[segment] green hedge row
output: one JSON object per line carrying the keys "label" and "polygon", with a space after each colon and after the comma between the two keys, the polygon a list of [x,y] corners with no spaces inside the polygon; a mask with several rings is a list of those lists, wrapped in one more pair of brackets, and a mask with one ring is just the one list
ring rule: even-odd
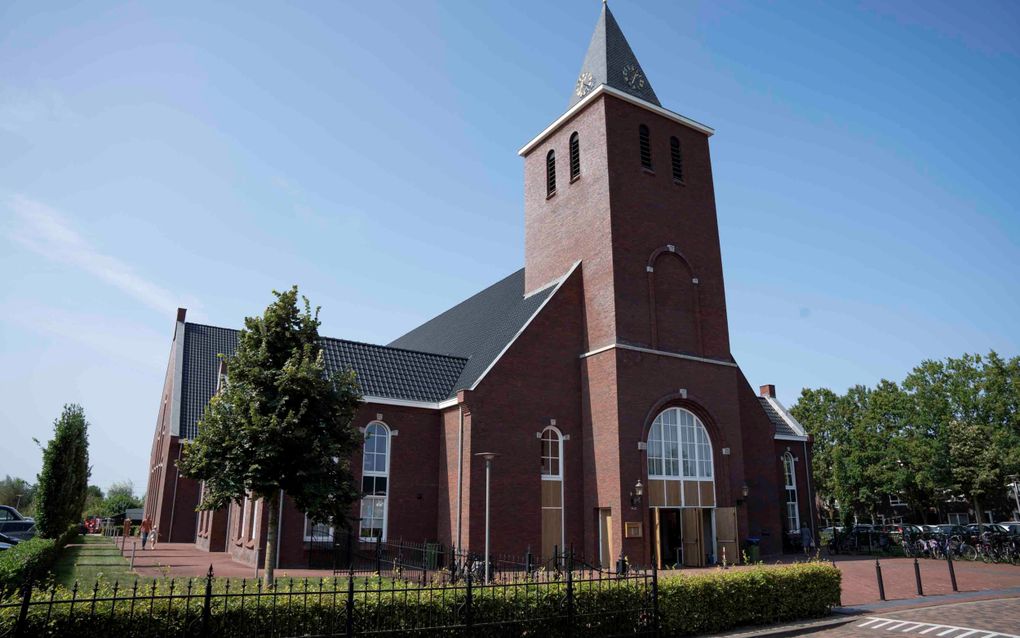
{"label": "green hedge row", "polygon": [[[840,572],[829,564],[809,563],[797,565],[738,569],[664,578],[659,580],[659,619],[664,635],[688,635],[752,624],[761,624],[824,616],[839,602]],[[567,635],[604,636],[633,633],[652,627],[650,580],[608,580],[592,582],[575,581],[572,610],[567,605],[565,582],[473,588],[471,610],[475,636]],[[93,636],[97,630],[124,638],[158,636],[198,636],[202,627],[204,579],[192,579],[190,591],[187,582],[176,581],[171,604],[168,580],[142,583],[136,592],[118,585],[117,601],[103,600],[114,596],[111,583],[77,592],[73,613],[69,604],[33,606],[24,630],[28,636]],[[275,598],[227,597],[224,593],[238,594],[237,582],[214,581],[208,635],[235,637],[343,633],[346,626],[347,579],[280,582]],[[427,627],[429,635],[464,635],[466,588],[434,588],[359,580],[356,589],[353,623],[356,633],[380,631],[418,635]],[[0,608],[0,636],[14,627],[19,609],[16,595]],[[32,601],[69,600],[73,594],[64,589],[37,592]]]}
{"label": "green hedge row", "polygon": [[78,535],[78,526],[71,527],[57,539],[47,539],[36,537],[19,543],[13,547],[0,553],[0,599],[18,590],[27,580],[40,581],[46,577],[65,546]]}

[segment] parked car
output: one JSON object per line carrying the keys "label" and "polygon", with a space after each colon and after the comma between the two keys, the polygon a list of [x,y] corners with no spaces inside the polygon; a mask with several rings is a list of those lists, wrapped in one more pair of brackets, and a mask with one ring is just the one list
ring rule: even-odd
{"label": "parked car", "polygon": [[1020,536],[1020,521],[1006,521],[998,523],[1006,528],[1009,534],[1017,536]]}
{"label": "parked car", "polygon": [[933,526],[935,529],[935,533],[950,536],[957,536],[964,539],[968,538],[970,534],[964,526],[955,524],[942,524]]}
{"label": "parked car", "polygon": [[32,538],[36,535],[35,521],[31,518],[22,516],[15,508],[4,505],[0,505],[0,533],[7,537],[20,541]]}

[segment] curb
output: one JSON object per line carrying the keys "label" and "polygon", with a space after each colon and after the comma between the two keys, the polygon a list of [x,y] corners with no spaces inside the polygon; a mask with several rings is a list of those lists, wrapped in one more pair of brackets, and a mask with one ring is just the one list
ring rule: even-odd
{"label": "curb", "polygon": [[843,626],[857,620],[857,616],[846,613],[835,616],[808,622],[790,623],[759,628],[743,628],[728,632],[706,635],[701,638],[757,638],[761,637],[778,638],[808,634],[827,629]]}

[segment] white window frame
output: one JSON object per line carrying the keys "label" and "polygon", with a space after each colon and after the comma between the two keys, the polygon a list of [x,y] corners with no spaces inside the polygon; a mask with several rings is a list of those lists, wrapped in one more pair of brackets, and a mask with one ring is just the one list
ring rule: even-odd
{"label": "white window frame", "polygon": [[247,493],[244,499],[243,506],[239,523],[240,523],[237,538],[244,539],[248,532],[247,528],[249,511],[251,501],[250,497]]}
{"label": "white window frame", "polygon": [[789,451],[783,454],[784,486],[786,497],[785,501],[786,511],[786,521],[793,524],[789,529],[790,534],[800,531],[799,504],[799,497],[796,482],[796,466],[794,457]]}
{"label": "white window frame", "polygon": [[[389,475],[392,464],[392,448],[393,430],[384,422],[377,419],[368,423],[365,427],[365,444],[369,439],[369,434],[373,426],[379,426],[384,430],[386,438],[386,449],[384,454],[385,464],[385,471],[371,470],[366,470],[365,463],[368,457],[363,443],[362,483],[365,477],[380,477],[386,479],[386,493],[382,496],[374,495],[362,496],[359,505],[359,516],[366,500],[382,500],[383,504],[382,525],[382,531],[379,540],[383,542],[387,541],[388,525],[388,515],[389,495],[391,491],[391,487]],[[359,540],[363,542],[376,542],[376,536],[363,536],[362,527],[364,522],[363,517],[359,522]]]}
{"label": "white window frame", "polygon": [[308,516],[304,515],[304,529],[303,533],[305,542],[320,541],[330,541],[334,539],[334,526],[328,526],[328,536],[313,536],[310,532],[315,528]]}
{"label": "white window frame", "polygon": [[259,516],[261,511],[261,498],[253,501],[251,525],[250,524],[249,536],[248,540],[253,542],[256,538],[259,520]]}
{"label": "white window frame", "polygon": [[[714,465],[712,441],[702,421],[692,412],[683,408],[673,407],[664,410],[657,415],[650,429],[646,446],[648,474],[649,478],[679,480],[714,481]],[[688,473],[685,466],[693,464],[693,473]],[[670,451],[666,448],[675,443],[675,448]],[[669,452],[676,451],[675,457]],[[685,461],[685,452],[689,455]],[[652,467],[657,463],[657,468]]]}
{"label": "white window frame", "polygon": [[552,433],[557,438],[558,469],[558,473],[554,474],[547,474],[541,469],[541,479],[544,481],[558,481],[560,489],[560,506],[557,508],[549,508],[542,506],[542,510],[549,509],[558,509],[560,513],[561,530],[560,531],[560,548],[565,547],[565,521],[564,482],[564,445],[566,438],[560,430],[554,426],[548,426],[542,430],[539,437],[542,447],[540,453],[542,459],[554,457],[546,457],[544,453],[544,446],[547,432]]}
{"label": "white window frame", "polygon": [[[564,436],[555,426],[548,426],[540,432],[541,450],[541,458],[543,461],[548,458],[556,460],[557,472],[547,474],[544,470],[544,465],[541,473],[542,480],[557,480],[562,481],[564,475],[563,470],[563,452]],[[547,433],[553,434],[556,442],[557,450],[555,457],[549,457],[545,456],[545,446]]]}

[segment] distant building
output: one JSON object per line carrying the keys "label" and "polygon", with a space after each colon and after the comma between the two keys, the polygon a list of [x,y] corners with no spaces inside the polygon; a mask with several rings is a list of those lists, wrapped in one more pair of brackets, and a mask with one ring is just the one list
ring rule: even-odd
{"label": "distant building", "polygon": [[[593,562],[611,566],[622,553],[633,563],[702,565],[725,554],[733,562],[748,538],[759,538],[765,554],[776,552],[804,525],[816,527],[810,474],[811,440],[765,385],[756,396],[731,354],[707,126],[663,108],[609,9],[604,6],[565,113],[523,147],[525,267],[385,346],[324,338],[325,357],[330,368],[353,367],[366,397],[355,422],[367,439],[355,462],[364,496],[355,512],[357,540],[432,541],[482,552],[484,529],[484,452],[497,452],[492,489],[492,550],[550,556],[567,545]],[[265,540],[266,512],[259,501],[196,515],[201,486],[178,475],[180,440],[194,437],[204,408],[215,391],[221,371],[217,354],[232,355],[238,342],[236,330],[189,323],[179,311],[153,447],[146,509],[156,522],[160,541],[191,542],[252,562]],[[314,541],[330,535],[328,526],[311,527],[289,498],[283,500],[280,565],[305,565]]]}

